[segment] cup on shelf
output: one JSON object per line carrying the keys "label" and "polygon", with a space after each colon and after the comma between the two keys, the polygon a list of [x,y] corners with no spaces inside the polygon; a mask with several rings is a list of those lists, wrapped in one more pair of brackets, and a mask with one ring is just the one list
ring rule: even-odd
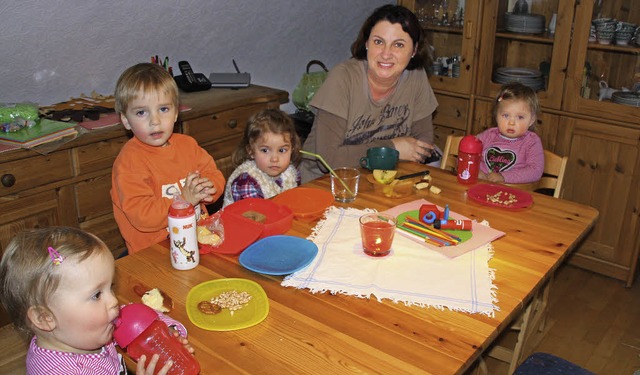
{"label": "cup on shelf", "polygon": [[616,22],[614,19],[610,18],[600,18],[592,20],[592,24],[596,26],[597,28],[600,24],[601,25],[614,22],[614,23]]}
{"label": "cup on shelf", "polygon": [[596,33],[598,43],[605,45],[609,45],[614,38],[615,34],[615,31],[603,30],[598,30]]}
{"label": "cup on shelf", "polygon": [[615,43],[618,45],[628,45],[631,40],[633,36],[633,32],[629,31],[616,31],[615,34]]}
{"label": "cup on shelf", "polygon": [[336,201],[344,203],[353,202],[357,197],[360,173],[357,168],[342,167],[334,169],[336,175],[330,174],[331,190]]}
{"label": "cup on shelf", "polygon": [[616,23],[616,31],[629,32],[633,34],[636,31],[637,25],[627,22],[621,22],[623,21]]}

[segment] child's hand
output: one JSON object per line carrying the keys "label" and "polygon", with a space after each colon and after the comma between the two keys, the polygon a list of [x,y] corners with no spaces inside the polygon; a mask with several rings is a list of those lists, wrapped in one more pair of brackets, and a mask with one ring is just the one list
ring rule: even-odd
{"label": "child's hand", "polygon": [[212,196],[217,190],[209,179],[205,177],[201,177],[198,171],[188,173],[185,180],[185,184],[183,188],[183,198],[195,206],[202,201],[208,203],[212,201]]}
{"label": "child's hand", "polygon": [[486,179],[490,181],[490,182],[499,183],[503,183],[505,182],[504,178],[500,173],[496,172],[492,172],[487,175]]}
{"label": "child's hand", "polygon": [[180,334],[177,330],[173,329],[171,329],[171,333],[176,337],[181,344],[186,348],[189,353],[194,354],[195,350],[190,344],[186,338],[180,335]]}
{"label": "child's hand", "polygon": [[[145,368],[146,356],[144,355],[141,356],[137,363],[136,370],[136,374],[141,375],[146,375],[148,374],[153,375],[155,370],[156,365],[158,364],[159,356],[158,354],[154,354],[151,359],[146,369]],[[172,367],[173,363],[172,361],[167,361],[157,374],[158,375],[166,375],[171,367]]]}

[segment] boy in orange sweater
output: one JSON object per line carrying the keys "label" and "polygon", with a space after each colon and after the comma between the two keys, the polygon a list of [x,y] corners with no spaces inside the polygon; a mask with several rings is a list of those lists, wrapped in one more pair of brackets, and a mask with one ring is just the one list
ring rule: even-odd
{"label": "boy in orange sweater", "polygon": [[120,152],[113,165],[111,195],[115,219],[125,240],[129,253],[134,253],[167,238],[167,216],[174,194],[181,194],[184,199],[195,206],[197,212],[207,209],[202,205],[216,201],[224,191],[225,180],[213,159],[194,139],[186,135],[173,133],[173,128],[179,112],[178,88],[170,74],[157,64],[143,63],[128,68],[120,77],[115,88],[115,108],[125,128],[133,132],[134,137],[127,142]]}

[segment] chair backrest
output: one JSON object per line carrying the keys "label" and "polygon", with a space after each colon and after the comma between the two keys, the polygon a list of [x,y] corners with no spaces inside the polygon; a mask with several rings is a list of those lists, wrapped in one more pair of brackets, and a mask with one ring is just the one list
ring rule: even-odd
{"label": "chair backrest", "polygon": [[444,150],[443,151],[443,156],[441,162],[440,168],[443,169],[454,172],[456,170],[457,160],[460,142],[464,136],[459,136],[449,135],[447,138]]}
{"label": "chair backrest", "polygon": [[[536,182],[525,184],[505,184],[507,185],[530,191],[541,189],[554,189],[554,198],[561,198],[563,193],[562,188],[568,157],[563,157],[544,149],[544,169],[542,178]],[[456,167],[460,141],[462,140],[463,136],[448,135],[446,142],[440,168],[446,170],[455,172]]]}
{"label": "chair backrest", "polygon": [[554,189],[553,197],[558,198],[562,198],[562,186],[568,158],[567,156],[562,157],[548,150],[544,150],[544,164],[543,175],[540,180],[531,183],[521,184],[504,184],[506,185],[529,191],[535,191],[541,189]]}
{"label": "chair backrest", "polygon": [[554,189],[554,194],[552,195],[556,198],[562,198],[562,186],[568,160],[568,156],[560,156],[548,150],[544,150],[544,154],[545,162],[543,175],[538,184],[537,189]]}

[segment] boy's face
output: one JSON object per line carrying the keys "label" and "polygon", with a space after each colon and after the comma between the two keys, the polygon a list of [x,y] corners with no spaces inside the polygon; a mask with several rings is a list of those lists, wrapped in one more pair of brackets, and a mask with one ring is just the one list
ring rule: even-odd
{"label": "boy's face", "polygon": [[121,113],[121,120],[126,129],[131,130],[135,136],[142,142],[148,145],[158,147],[166,146],[168,141],[172,134],[174,124],[177,120],[178,110],[168,94],[156,91],[152,91],[147,93],[142,92],[130,103],[125,113]]}

